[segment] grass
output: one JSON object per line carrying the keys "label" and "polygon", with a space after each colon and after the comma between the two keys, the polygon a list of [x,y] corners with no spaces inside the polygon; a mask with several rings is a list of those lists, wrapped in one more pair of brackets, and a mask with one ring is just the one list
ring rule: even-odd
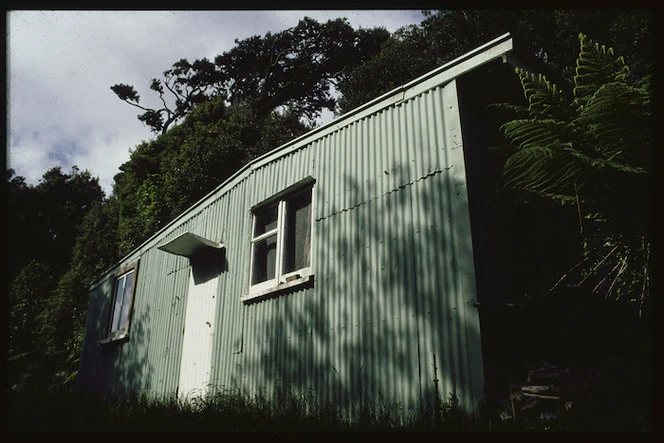
{"label": "grass", "polygon": [[399,405],[384,403],[350,414],[354,417],[352,421],[338,409],[329,404],[321,404],[311,397],[288,395],[274,401],[244,393],[220,393],[186,401],[173,396],[150,398],[144,396],[128,399],[109,399],[84,393],[71,389],[60,388],[46,391],[35,391],[9,392],[7,396],[9,429],[13,433],[95,432],[112,433],[118,432],[185,433],[310,432],[344,432],[427,431],[460,430],[460,424],[465,422],[461,412],[452,405],[444,405],[440,419],[416,417],[404,421],[400,415]]}
{"label": "grass", "polygon": [[[270,401],[260,396],[251,396],[241,392],[220,393],[186,401],[174,396],[151,398],[144,396],[126,399],[110,399],[83,393],[70,388],[58,388],[49,390],[13,391],[7,393],[9,431],[13,433],[238,433],[402,432],[571,431],[648,431],[651,423],[641,410],[627,405],[606,415],[594,404],[581,405],[553,421],[526,423],[522,420],[499,420],[496,414],[481,413],[479,417],[469,417],[463,413],[452,395],[435,410],[421,416],[404,419],[399,405],[386,402],[352,412],[353,421],[332,405],[319,403],[315,398],[290,394]],[[612,415],[612,423],[602,419]],[[622,422],[616,422],[618,416]]]}

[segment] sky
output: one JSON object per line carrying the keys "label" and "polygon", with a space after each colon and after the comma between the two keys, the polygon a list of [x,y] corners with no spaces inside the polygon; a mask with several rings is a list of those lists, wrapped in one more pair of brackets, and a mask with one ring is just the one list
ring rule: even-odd
{"label": "sky", "polygon": [[157,106],[158,96],[149,89],[150,79],[162,77],[162,73],[183,57],[191,61],[205,57],[210,59],[232,48],[235,40],[282,30],[295,26],[305,15],[321,22],[344,16],[354,29],[381,26],[392,32],[403,26],[418,23],[425,18],[419,10],[281,11],[22,11],[7,12],[7,166],[35,186],[46,170],[58,165],[67,173],[75,165],[81,170],[88,170],[98,178],[107,196],[111,194],[114,175],[118,173],[120,165],[130,159],[130,150],[144,141],[154,139],[154,134],[136,118],[140,110],[120,101],[110,89],[111,84],[124,83],[133,85],[141,97],[141,105]]}

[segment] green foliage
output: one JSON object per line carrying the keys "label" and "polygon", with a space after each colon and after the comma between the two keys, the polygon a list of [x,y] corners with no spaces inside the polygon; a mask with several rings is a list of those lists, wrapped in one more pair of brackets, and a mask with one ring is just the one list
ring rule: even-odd
{"label": "green foliage", "polygon": [[515,43],[516,54],[525,62],[535,60],[546,65],[553,72],[561,73],[564,80],[571,83],[575,74],[574,69],[570,67],[577,55],[575,37],[584,30],[605,41],[611,39],[633,69],[626,76],[639,79],[644,75],[653,55],[652,22],[653,14],[647,11],[629,10],[553,10],[549,9],[533,10],[483,10],[479,9],[469,10],[448,10],[426,11],[426,18],[420,24],[403,28],[394,33],[382,46],[380,52],[363,63],[345,70],[337,88],[343,95],[338,107],[340,113],[344,113],[461,55],[509,31]]}
{"label": "green foliage", "polygon": [[260,116],[250,106],[240,105],[226,106],[222,98],[217,98],[201,104],[180,124],[149,142],[142,143],[132,152],[131,159],[120,167],[121,172],[115,177],[114,193],[119,202],[118,243],[120,256],[127,254],[166,224],[235,173],[243,166],[253,159],[300,135],[310,128],[300,122],[297,115],[272,112],[266,116]]}
{"label": "green foliage", "polygon": [[345,113],[396,87],[421,75],[434,68],[436,59],[429,55],[431,50],[426,38],[426,32],[418,26],[410,26],[399,29],[386,41],[382,45],[378,53],[361,64],[344,71],[338,83],[337,88],[341,94],[337,109],[337,113]]}
{"label": "green foliage", "polygon": [[39,326],[38,316],[49,297],[56,281],[51,269],[44,263],[35,260],[23,268],[13,280],[9,283],[7,295],[9,312],[7,316],[7,377],[8,387],[16,389],[27,386],[34,383],[35,379],[39,379],[42,371],[39,361],[42,347],[35,332]]}
{"label": "green foliage", "polygon": [[56,288],[51,295],[45,302],[42,309],[37,318],[38,322],[36,333],[43,347],[42,364],[50,369],[46,382],[50,383],[61,384],[73,382],[73,375],[77,371],[79,353],[81,348],[87,302],[87,288],[83,283],[88,276],[81,273],[80,268],[66,272],[60,279]]}
{"label": "green foliage", "polygon": [[50,359],[55,362],[51,382],[58,384],[72,384],[77,371],[80,353],[85,330],[85,326],[88,303],[88,287],[100,273],[107,269],[118,260],[117,234],[118,216],[118,202],[114,196],[107,201],[94,205],[81,223],[80,233],[73,248],[73,257],[69,269],[59,280],[39,315],[39,324],[37,332],[44,347],[44,359]]}
{"label": "green foliage", "polygon": [[324,108],[333,110],[336,102],[330,93],[330,87],[335,84],[343,71],[362,62],[377,52],[382,42],[388,38],[389,33],[382,28],[353,30],[344,18],[321,23],[305,16],[295,27],[282,31],[235,41],[236,45],[228,51],[215,57],[214,62],[204,59],[189,62],[185,59],[180,60],[163,73],[164,79],[152,79],[150,89],[158,93],[163,106],[158,109],[145,108],[140,103],[140,97],[132,85],[116,84],[110,88],[121,100],[145,112],[137,117],[155,132],[164,134],[175,123],[180,122],[199,105],[218,97],[230,105],[249,106],[261,120],[276,110],[312,124]]}
{"label": "green foliage", "polygon": [[103,197],[103,192],[98,182],[98,178],[93,178],[88,170],[81,172],[74,166],[70,173],[63,173],[58,166],[45,172],[39,184],[35,186],[28,186],[22,177],[14,177],[10,179],[10,187],[8,207],[8,228],[10,233],[8,251],[12,258],[9,276],[9,281],[25,266],[36,258],[45,263],[58,275],[65,271],[71,256],[71,252],[77,233],[77,228],[86,213],[95,202],[99,202]]}
{"label": "green foliage", "polygon": [[593,291],[615,298],[625,297],[643,304],[649,292],[650,227],[649,222],[649,179],[652,156],[652,91],[647,80],[629,84],[624,59],[615,55],[612,48],[606,48],[579,33],[580,50],[571,94],[560,90],[543,76],[516,69],[521,81],[527,105],[504,108],[514,111],[520,117],[502,124],[501,130],[513,149],[504,166],[505,185],[569,204],[577,204],[580,216],[584,211],[586,228],[582,230],[586,265],[579,268],[581,282],[593,282]]}
{"label": "green foliage", "polygon": [[626,65],[623,57],[616,57],[612,48],[606,48],[580,34],[580,51],[577,59],[574,80],[574,88],[573,93],[577,106],[584,106],[587,102],[601,86],[612,83],[625,81],[629,70]]}
{"label": "green foliage", "polygon": [[298,136],[307,129],[292,115],[283,116],[274,113],[262,119],[254,114],[250,107],[230,107],[227,118],[213,122],[206,123],[196,121],[197,115],[192,115],[192,124],[185,128],[185,137],[177,155],[171,156],[165,165],[164,197],[170,209],[171,216],[176,216],[232,175],[251,160]]}
{"label": "green foliage", "polygon": [[[81,262],[92,272],[100,272],[94,264],[114,251],[114,247],[106,248],[110,244],[76,246],[82,239],[91,240],[90,236],[103,236],[105,231],[92,232],[85,229],[100,230],[103,226],[85,227],[90,214],[99,209],[104,195],[97,180],[87,171],[80,172],[75,166],[67,175],[58,166],[47,171],[37,186],[27,186],[23,177],[14,177],[10,171],[9,253],[12,258],[10,271],[9,298],[9,386],[19,388],[26,384],[43,384],[51,382],[54,374],[69,366],[66,361],[79,352],[68,341],[82,334],[82,328],[78,327],[84,317],[88,299],[85,288],[72,281],[70,265]],[[103,248],[102,254],[85,255],[82,248]]]}
{"label": "green foliage", "polygon": [[111,89],[121,100],[125,101],[140,102],[140,97],[133,87],[133,86],[125,84],[117,84],[113,86],[112,85]]}

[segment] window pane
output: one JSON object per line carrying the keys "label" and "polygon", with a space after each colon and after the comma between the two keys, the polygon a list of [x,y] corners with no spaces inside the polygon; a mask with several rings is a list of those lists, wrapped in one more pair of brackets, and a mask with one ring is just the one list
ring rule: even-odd
{"label": "window pane", "polygon": [[287,201],[287,206],[286,211],[287,215],[285,233],[284,258],[284,267],[283,272],[287,273],[310,266],[311,220],[311,188],[307,191],[297,194]]}
{"label": "window pane", "polygon": [[116,280],[115,300],[113,310],[111,326],[111,333],[117,330],[119,326],[121,310],[124,288],[125,278],[126,277],[122,276]]}
{"label": "window pane", "polygon": [[129,318],[130,300],[133,286],[133,282],[134,272],[132,271],[126,275],[123,296],[122,310],[121,312],[119,329],[128,329]]}
{"label": "window pane", "polygon": [[255,220],[254,237],[277,228],[278,204],[274,204],[261,209],[255,213]]}
{"label": "window pane", "polygon": [[253,258],[252,269],[252,275],[251,284],[254,285],[275,278],[276,264],[276,257],[277,235],[275,234],[255,243],[254,242],[252,254]]}

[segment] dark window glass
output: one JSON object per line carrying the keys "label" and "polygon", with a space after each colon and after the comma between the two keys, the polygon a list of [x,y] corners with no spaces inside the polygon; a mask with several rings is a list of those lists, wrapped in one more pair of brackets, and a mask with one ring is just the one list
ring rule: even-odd
{"label": "dark window glass", "polygon": [[276,254],[277,236],[273,235],[254,243],[253,248],[252,278],[251,283],[254,285],[275,278],[276,264]]}
{"label": "dark window glass", "polygon": [[115,300],[114,304],[113,311],[111,326],[111,332],[117,331],[120,325],[120,320],[123,298],[125,278],[126,277],[122,276],[116,280]]}
{"label": "dark window glass", "polygon": [[259,210],[255,212],[255,219],[254,238],[262,234],[270,231],[276,228],[277,226],[278,208],[278,204],[275,203]]}
{"label": "dark window glass", "polygon": [[286,219],[283,270],[284,274],[310,266],[311,220],[311,188],[293,196],[286,201]]}
{"label": "dark window glass", "polygon": [[126,275],[123,296],[123,301],[121,314],[120,319],[120,329],[127,329],[129,324],[129,313],[131,302],[131,294],[133,287],[133,283],[134,271]]}
{"label": "dark window glass", "polygon": [[131,298],[133,287],[134,271],[132,270],[118,277],[116,281],[115,296],[111,325],[111,333],[115,332],[119,330],[124,330],[128,329],[129,321],[129,313],[131,302]]}

